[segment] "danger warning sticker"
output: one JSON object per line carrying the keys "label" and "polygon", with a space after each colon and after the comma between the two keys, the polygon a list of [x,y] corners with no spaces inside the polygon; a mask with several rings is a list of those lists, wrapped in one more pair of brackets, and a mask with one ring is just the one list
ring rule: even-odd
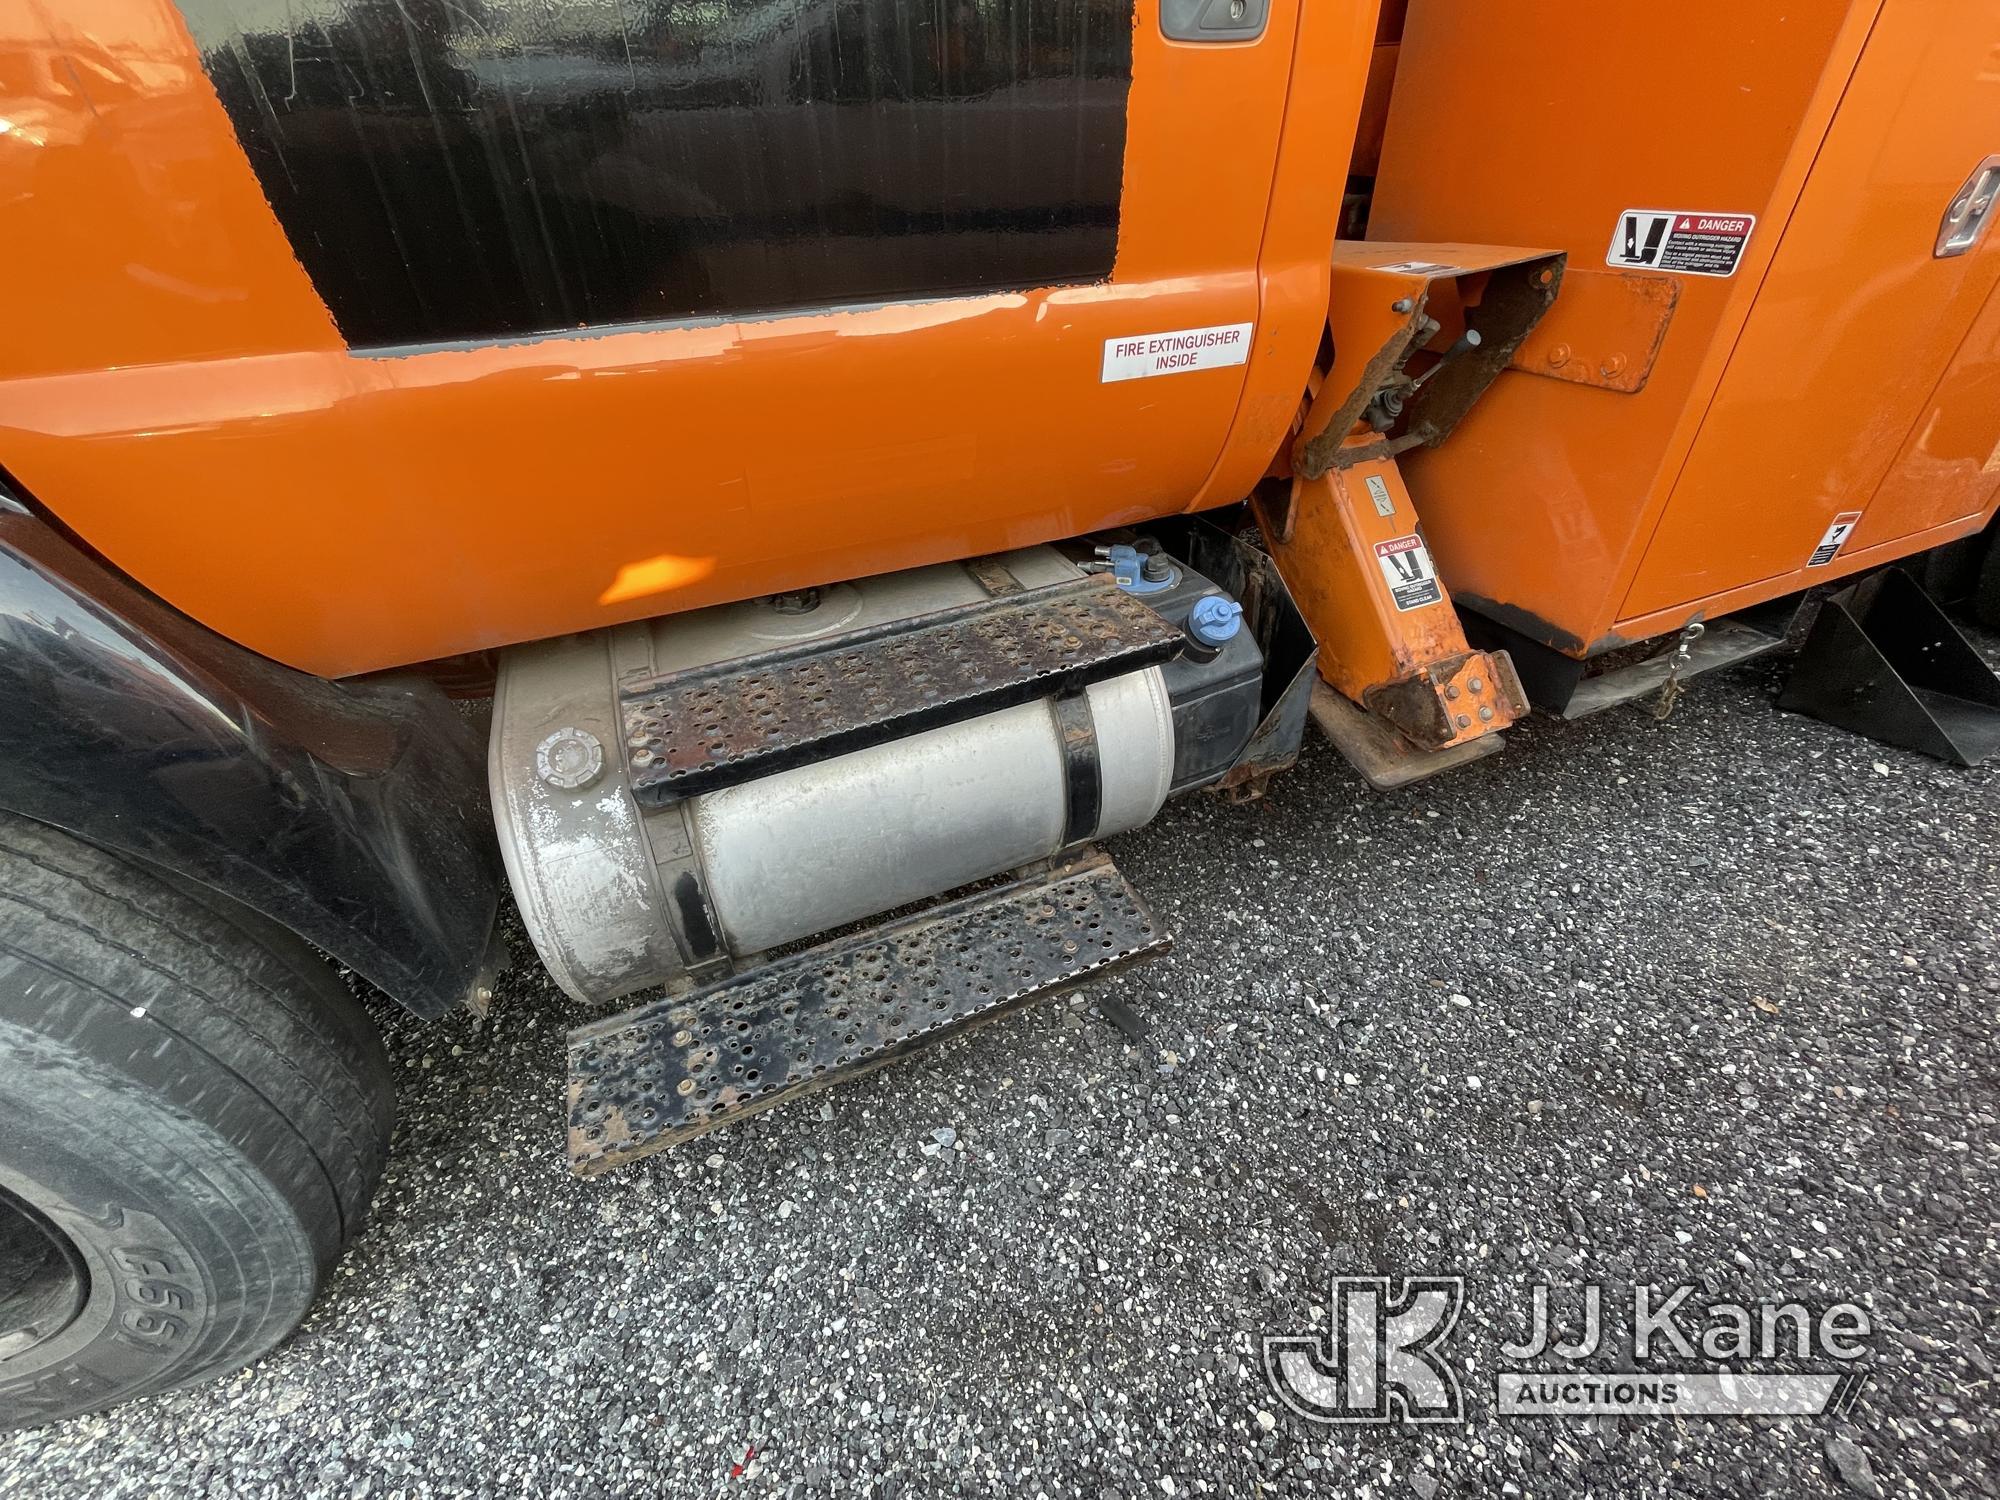
{"label": "danger warning sticker", "polygon": [[1756,221],[1756,216],[1668,210],[1629,209],[1620,214],[1605,262],[1612,267],[1644,269],[1697,276],[1728,277],[1736,273]]}
{"label": "danger warning sticker", "polygon": [[1243,323],[1109,339],[1103,345],[1101,383],[1113,382],[1244,364],[1247,360],[1253,323]]}
{"label": "danger warning sticker", "polygon": [[1822,567],[1831,563],[1849,538],[1857,525],[1862,513],[1857,511],[1839,513],[1832,521],[1817,547],[1813,550],[1806,563],[1806,567]]}
{"label": "danger warning sticker", "polygon": [[1402,612],[1441,602],[1442,596],[1434,564],[1420,537],[1414,534],[1375,544],[1374,550],[1397,611]]}

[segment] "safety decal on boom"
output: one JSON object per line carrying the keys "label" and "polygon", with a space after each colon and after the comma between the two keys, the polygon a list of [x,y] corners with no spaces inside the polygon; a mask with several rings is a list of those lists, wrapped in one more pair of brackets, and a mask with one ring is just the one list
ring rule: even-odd
{"label": "safety decal on boom", "polygon": [[1838,554],[1854,530],[1862,513],[1857,511],[1839,513],[1833,520],[1820,541],[1807,560],[1806,567],[1822,567],[1831,563]]}
{"label": "safety decal on boom", "polygon": [[1735,275],[1756,222],[1756,216],[1653,209],[1627,209],[1619,215],[1605,263],[1609,266],[1713,277],[1727,277]]}
{"label": "safety decal on boom", "polygon": [[1396,609],[1402,612],[1441,602],[1443,597],[1433,561],[1420,537],[1413,534],[1375,544],[1374,551],[1385,578]]}
{"label": "safety decal on boom", "polygon": [[1249,323],[1234,324],[1108,339],[1103,344],[1101,384],[1241,364],[1247,361],[1253,325]]}

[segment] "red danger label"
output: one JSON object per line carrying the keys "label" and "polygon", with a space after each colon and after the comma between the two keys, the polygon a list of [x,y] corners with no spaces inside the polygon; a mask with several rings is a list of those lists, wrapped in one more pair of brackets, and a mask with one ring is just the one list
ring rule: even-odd
{"label": "red danger label", "polygon": [[1413,534],[1374,544],[1374,551],[1393,605],[1400,612],[1440,603],[1443,597],[1433,562],[1419,535]]}
{"label": "red danger label", "polygon": [[1736,273],[1757,221],[1754,215],[1651,209],[1627,209],[1619,215],[1605,262],[1612,267],[1725,278]]}
{"label": "red danger label", "polygon": [[1726,217],[1681,215],[1675,226],[1676,233],[1688,233],[1711,234],[1747,238],[1754,221],[1744,217]]}

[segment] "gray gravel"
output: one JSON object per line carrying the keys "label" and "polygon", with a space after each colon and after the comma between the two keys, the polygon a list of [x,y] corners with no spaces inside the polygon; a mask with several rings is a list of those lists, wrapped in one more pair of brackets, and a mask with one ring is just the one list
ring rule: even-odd
{"label": "gray gravel", "polygon": [[[1093,992],[1047,1004],[907,1064],[597,1181],[572,1181],[561,1159],[560,1037],[571,1016],[512,926],[518,960],[487,1024],[387,1022],[403,1078],[399,1139],[374,1223],[299,1336],[261,1364],[220,1384],[0,1441],[0,1496],[1000,1495],[1759,1496],[1997,1494],[1996,1009],[2000,1009],[2000,773],[1957,771],[1776,712],[1761,667],[1703,680],[1665,724],[1628,710],[1573,726],[1537,721],[1498,758],[1397,795],[1371,796],[1320,742],[1260,806],[1186,800],[1113,852],[1178,937],[1174,956],[1106,984],[1152,1027],[1138,1047],[1093,1012]],[[1436,1430],[1313,1427],[1276,1403],[1251,1354],[1260,1333],[1309,1328],[1335,1273],[1465,1273],[1469,1306],[1454,1345],[1483,1355],[1522,1329],[1527,1283],[1701,1281],[1714,1294],[1864,1302],[1881,1325],[1868,1393],[1848,1421],[1497,1420],[1489,1382],[1468,1378],[1469,1424]]]}

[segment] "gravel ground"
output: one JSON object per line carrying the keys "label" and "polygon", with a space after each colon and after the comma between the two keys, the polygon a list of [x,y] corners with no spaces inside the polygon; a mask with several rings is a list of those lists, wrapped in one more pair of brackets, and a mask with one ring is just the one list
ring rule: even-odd
{"label": "gravel ground", "polygon": [[[572,1017],[509,917],[517,967],[484,1024],[386,1021],[402,1077],[398,1142],[373,1224],[302,1331],[276,1354],[225,1382],[0,1441],[0,1495],[1056,1496],[1773,1496],[1999,1494],[1996,1008],[2000,1010],[2000,771],[1957,771],[1775,711],[1767,668],[1705,678],[1667,723],[1627,710],[1575,725],[1536,721],[1498,758],[1398,794],[1373,797],[1318,740],[1261,805],[1184,800],[1113,852],[1178,938],[1172,957],[934,1050],[930,1055],[596,1181],[572,1181],[561,1158],[561,1032]],[[1718,1297],[1861,1301],[1878,1323],[1868,1390],[1848,1420],[1498,1419],[1492,1409],[1497,1343],[1526,1329],[1527,1286],[1697,1282]],[[1440,1428],[1314,1426],[1276,1401],[1254,1354],[1260,1334],[1313,1327],[1334,1274],[1464,1274],[1468,1306],[1450,1346],[1466,1367],[1467,1424]],[[1136,1047],[1093,1009],[1108,989],[1150,1024]]]}

